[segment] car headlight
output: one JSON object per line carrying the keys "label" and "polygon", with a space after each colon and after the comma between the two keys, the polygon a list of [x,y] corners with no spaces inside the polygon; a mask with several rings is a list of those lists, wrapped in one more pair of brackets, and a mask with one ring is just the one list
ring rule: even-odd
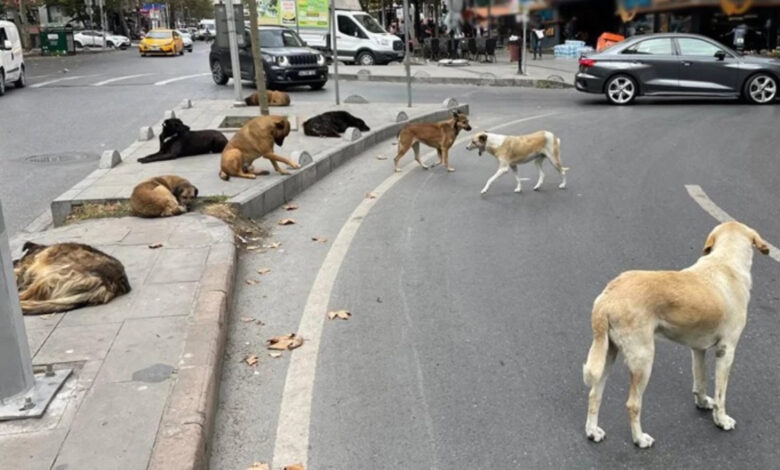
{"label": "car headlight", "polygon": [[326,62],[325,56],[321,54],[317,54],[317,65],[323,66]]}
{"label": "car headlight", "polygon": [[289,58],[286,56],[277,56],[275,59],[276,64],[282,67],[287,67],[290,65]]}

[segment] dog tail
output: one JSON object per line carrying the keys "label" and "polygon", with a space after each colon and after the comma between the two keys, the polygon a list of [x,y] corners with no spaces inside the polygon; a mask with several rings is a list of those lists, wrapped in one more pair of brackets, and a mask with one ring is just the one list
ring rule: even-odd
{"label": "dog tail", "polygon": [[584,383],[588,386],[592,386],[599,381],[604,373],[608,351],[610,346],[608,333],[609,327],[609,322],[606,312],[595,305],[592,318],[593,341],[589,351],[586,363],[583,366],[583,377]]}
{"label": "dog tail", "polygon": [[24,315],[38,315],[62,312],[68,311],[88,305],[96,303],[107,303],[114,295],[109,294],[108,290],[102,287],[95,292],[89,291],[55,299],[43,300],[24,300],[20,301],[22,311]]}
{"label": "dog tail", "polygon": [[[561,162],[560,157],[560,138],[556,137],[555,136],[554,145],[554,153],[556,157],[557,162]],[[568,167],[563,167],[562,164],[560,169],[561,173],[565,175],[566,173],[570,168]]]}

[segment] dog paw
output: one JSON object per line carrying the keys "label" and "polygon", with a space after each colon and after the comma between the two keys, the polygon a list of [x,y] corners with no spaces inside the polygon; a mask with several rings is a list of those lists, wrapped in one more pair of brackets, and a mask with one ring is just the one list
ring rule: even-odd
{"label": "dog paw", "polygon": [[485,195],[488,191],[487,189],[484,189],[480,191],[481,196],[482,195]]}
{"label": "dog paw", "polygon": [[725,431],[729,431],[734,429],[736,425],[736,421],[728,415],[724,414],[720,416],[714,415],[714,420],[716,425],[720,428]]}
{"label": "dog paw", "polygon": [[522,192],[522,188],[517,187],[517,188],[514,189],[515,194],[516,193],[520,193]]}
{"label": "dog paw", "polygon": [[601,442],[605,439],[606,435],[605,431],[597,426],[592,429],[586,430],[586,434],[589,439],[596,443]]}
{"label": "dog paw", "polygon": [[714,401],[711,397],[704,395],[700,397],[698,395],[694,395],[695,397],[695,404],[698,409],[705,410],[712,410],[714,407]]}
{"label": "dog paw", "polygon": [[299,163],[291,162],[291,166],[290,164],[289,166],[294,169],[299,169],[300,167]]}
{"label": "dog paw", "polygon": [[540,187],[539,185],[535,186],[533,188],[534,191],[539,191]]}
{"label": "dog paw", "polygon": [[563,183],[559,185],[558,188],[561,189],[566,189],[566,184]]}
{"label": "dog paw", "polygon": [[638,438],[634,439],[634,444],[638,447],[644,449],[650,448],[654,444],[654,439],[650,435],[646,433],[642,433]]}
{"label": "dog paw", "polygon": [[457,170],[453,169],[455,168],[449,167],[447,169],[448,172],[454,172]]}
{"label": "dog paw", "polygon": [[395,168],[394,171],[396,173],[400,173],[401,171],[401,169],[397,168]]}

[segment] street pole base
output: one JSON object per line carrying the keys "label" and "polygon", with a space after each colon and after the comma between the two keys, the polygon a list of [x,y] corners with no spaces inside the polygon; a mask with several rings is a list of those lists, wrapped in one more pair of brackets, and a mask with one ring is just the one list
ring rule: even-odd
{"label": "street pole base", "polygon": [[247,106],[245,102],[243,101],[234,101],[232,105],[232,106],[236,108],[245,107]]}
{"label": "street pole base", "polygon": [[34,375],[34,384],[32,389],[24,393],[18,395],[10,399],[0,400],[0,421],[33,418],[40,418],[45,412],[48,406],[65,381],[72,374],[72,369],[61,369],[55,371],[38,373]]}

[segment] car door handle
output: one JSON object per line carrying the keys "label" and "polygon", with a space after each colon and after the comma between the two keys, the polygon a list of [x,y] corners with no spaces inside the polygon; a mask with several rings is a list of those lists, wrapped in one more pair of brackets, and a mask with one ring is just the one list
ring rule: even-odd
{"label": "car door handle", "polygon": [[690,61],[684,61],[683,60],[682,65],[688,67],[686,66],[691,66],[692,64],[692,62]]}

